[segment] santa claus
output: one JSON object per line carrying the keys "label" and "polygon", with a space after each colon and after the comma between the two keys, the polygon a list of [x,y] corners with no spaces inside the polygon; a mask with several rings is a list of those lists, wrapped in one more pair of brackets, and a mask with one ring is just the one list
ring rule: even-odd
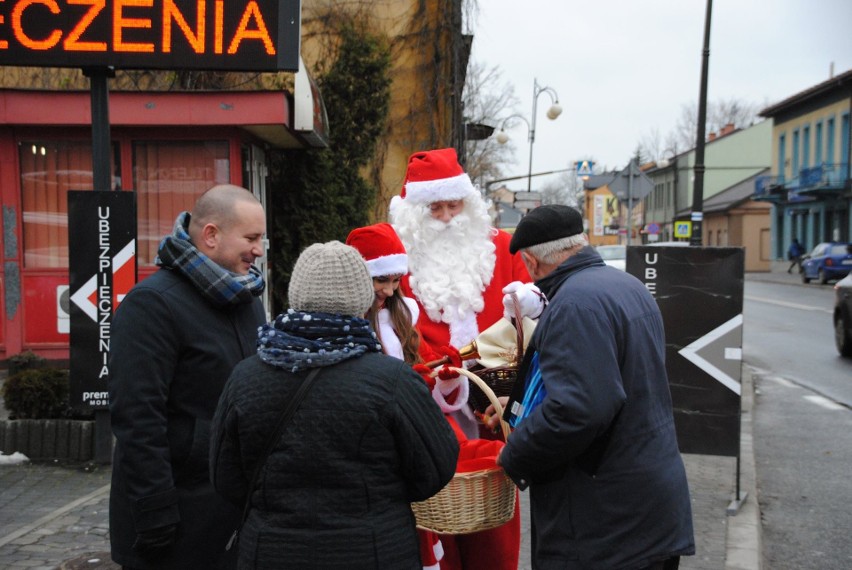
{"label": "santa claus", "polygon": [[[504,315],[504,294],[510,290],[520,289],[522,303],[535,305],[543,302],[531,284],[520,288],[520,282],[529,282],[530,278],[519,255],[511,256],[509,249],[510,235],[492,227],[486,203],[458,162],[455,149],[440,149],[415,153],[410,157],[402,193],[391,201],[390,218],[408,253],[409,272],[402,280],[401,286],[406,295],[417,300],[421,315],[418,325],[423,341],[434,347],[450,345],[461,349]],[[518,513],[511,522],[492,530],[452,537],[442,536],[445,553],[440,568],[489,569],[517,569],[519,556],[520,523]],[[469,438],[478,437],[479,429],[470,409],[462,399],[467,392],[466,378],[458,378],[456,386],[449,382],[439,384],[447,401],[440,404],[458,423]],[[536,313],[536,307],[524,309],[525,314]]]}

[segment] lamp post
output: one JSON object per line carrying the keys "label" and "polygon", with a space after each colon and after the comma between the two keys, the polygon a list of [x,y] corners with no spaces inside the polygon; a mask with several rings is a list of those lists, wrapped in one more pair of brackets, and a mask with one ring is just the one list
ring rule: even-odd
{"label": "lamp post", "polygon": [[535,140],[536,117],[537,111],[537,100],[542,93],[546,93],[551,99],[551,105],[546,114],[547,118],[554,121],[562,112],[562,108],[559,102],[557,93],[552,87],[538,85],[537,79],[534,79],[534,89],[531,122],[526,120],[523,116],[516,114],[512,115],[503,120],[499,133],[496,135],[496,139],[499,144],[505,144],[509,139],[504,129],[505,124],[511,119],[516,118],[520,119],[527,125],[529,145],[528,184],[527,191],[531,192],[531,185],[533,158],[533,147]]}

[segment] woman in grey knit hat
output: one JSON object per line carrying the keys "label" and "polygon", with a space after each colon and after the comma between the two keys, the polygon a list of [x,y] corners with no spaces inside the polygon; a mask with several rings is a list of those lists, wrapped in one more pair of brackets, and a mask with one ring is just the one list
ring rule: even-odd
{"label": "woman in grey knit hat", "polygon": [[[213,422],[210,457],[212,482],[218,493],[242,508],[248,499],[249,513],[239,535],[239,568],[422,569],[411,502],[424,500],[438,492],[454,475],[459,444],[420,376],[401,360],[385,355],[369,322],[362,318],[374,300],[372,279],[358,251],[339,242],[312,245],[302,252],[293,270],[289,288],[290,309],[259,329],[258,353],[236,366],[223,392]],[[308,393],[265,457],[272,429],[303,378],[315,368],[320,371]],[[260,474],[253,488],[248,488],[257,468]]]}

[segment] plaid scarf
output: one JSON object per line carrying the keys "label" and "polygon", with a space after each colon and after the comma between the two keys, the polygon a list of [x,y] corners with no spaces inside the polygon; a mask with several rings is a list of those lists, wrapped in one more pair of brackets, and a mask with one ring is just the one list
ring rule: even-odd
{"label": "plaid scarf", "polygon": [[251,266],[248,274],[243,275],[228,271],[199,251],[191,242],[187,229],[190,218],[189,212],[184,211],[177,217],[172,234],[164,237],[159,246],[158,254],[154,261],[156,265],[172,269],[181,273],[191,281],[205,297],[218,306],[237,305],[251,302],[253,298],[262,294],[265,286],[262,275],[256,267]]}
{"label": "plaid scarf", "polygon": [[273,366],[296,372],[310,368],[329,366],[350,358],[359,357],[367,352],[381,352],[382,348],[375,333],[366,319],[319,312],[301,312],[288,309],[288,311],[279,315],[270,323],[265,324],[259,330],[257,351],[261,360]]}

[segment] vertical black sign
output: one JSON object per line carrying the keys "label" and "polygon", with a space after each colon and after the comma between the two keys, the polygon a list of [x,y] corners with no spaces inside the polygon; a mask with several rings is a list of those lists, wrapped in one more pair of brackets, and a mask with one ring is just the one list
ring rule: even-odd
{"label": "vertical black sign", "polygon": [[638,246],[627,248],[626,270],[641,280],[656,299],[664,320],[666,336],[666,366],[671,388],[680,450],[685,453],[731,456],[739,456],[740,436],[743,289],[744,281],[744,252],[742,248],[715,247],[695,247]]}
{"label": "vertical black sign", "polygon": [[136,219],[135,194],[131,192],[81,191],[69,191],[68,198],[70,309],[70,406],[78,410],[91,410],[106,409],[108,405],[107,380],[109,375],[108,358],[112,319],[116,306],[136,281]]}

